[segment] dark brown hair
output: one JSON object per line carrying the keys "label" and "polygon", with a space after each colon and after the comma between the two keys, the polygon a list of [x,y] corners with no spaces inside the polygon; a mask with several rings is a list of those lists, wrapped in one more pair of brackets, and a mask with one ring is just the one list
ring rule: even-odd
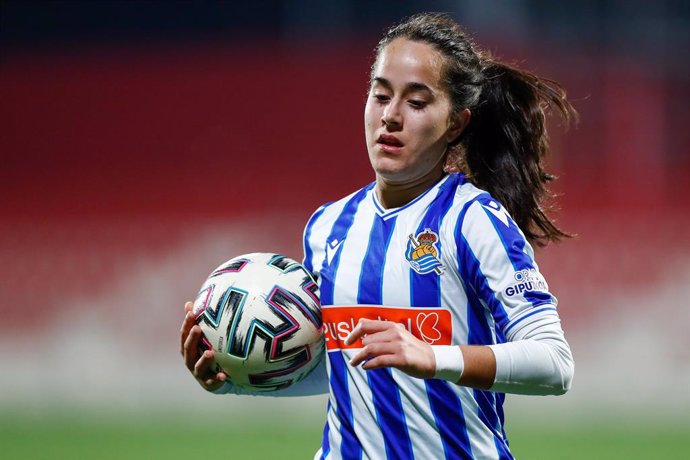
{"label": "dark brown hair", "polygon": [[471,111],[470,122],[448,151],[446,169],[463,171],[473,183],[488,192],[505,206],[529,241],[541,245],[570,236],[557,227],[542,207],[542,202],[551,195],[545,184],[555,178],[544,170],[542,162],[549,150],[548,137],[545,124],[545,113],[554,107],[561,115],[567,125],[572,118],[577,120],[577,113],[567,99],[563,88],[555,81],[539,77],[532,73],[493,59],[488,53],[479,49],[458,23],[443,13],[423,13],[412,16],[388,30],[376,47],[376,57],[392,41],[399,38],[430,44],[444,56],[442,81],[451,97],[453,112],[459,112],[467,108]]}

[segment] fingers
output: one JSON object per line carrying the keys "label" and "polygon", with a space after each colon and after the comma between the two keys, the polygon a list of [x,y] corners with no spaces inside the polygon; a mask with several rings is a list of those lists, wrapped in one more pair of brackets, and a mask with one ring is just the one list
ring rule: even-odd
{"label": "fingers", "polygon": [[[396,322],[361,319],[357,325],[345,340],[345,344],[351,345],[361,338],[362,350],[349,361],[351,365],[356,366],[366,360],[385,354],[394,354],[399,352],[400,346],[394,342],[403,338],[400,336],[404,334],[404,329],[399,328]],[[370,368],[368,363],[363,366],[364,369]]]}
{"label": "fingers", "polygon": [[[350,360],[350,365],[356,366],[368,359],[371,361],[372,359],[382,355],[393,355],[400,349],[399,345],[389,342],[380,342],[376,343],[372,343],[365,346]],[[369,362],[366,362],[363,366],[364,370],[370,368]]]}
{"label": "fingers", "polygon": [[400,330],[399,328],[391,328],[378,332],[366,334],[361,340],[363,346],[373,343],[380,342],[389,342],[401,339],[405,332]]}
{"label": "fingers", "polygon": [[364,336],[378,332],[392,329],[397,327],[397,323],[389,321],[369,320],[364,318],[359,320],[358,324],[346,338],[344,342],[347,345],[351,345]]}
{"label": "fingers", "polygon": [[381,368],[391,367],[400,368],[400,364],[399,361],[395,355],[383,355],[373,358],[365,362],[361,367],[366,370],[371,370]]}
{"label": "fingers", "polygon": [[199,357],[199,351],[198,346],[200,338],[202,334],[201,328],[197,325],[192,326],[186,339],[183,345],[183,356],[186,367],[191,371],[194,372],[194,368]]}
{"label": "fingers", "polygon": [[200,355],[199,348],[199,341],[203,334],[201,328],[196,324],[192,302],[186,302],[184,307],[185,315],[180,332],[180,349],[185,365],[199,383],[208,390],[214,390],[221,387],[228,377],[224,372],[218,372],[214,373],[212,367],[214,363],[214,352],[211,350],[207,350]]}
{"label": "fingers", "polygon": [[200,380],[205,380],[209,379],[214,380],[217,375],[211,375],[211,366],[214,361],[213,355],[213,351],[207,349],[196,362],[193,368],[193,373],[196,378]]}
{"label": "fingers", "polygon": [[180,352],[184,357],[184,346],[185,342],[188,337],[192,327],[194,326],[195,322],[194,316],[192,312],[188,311],[185,316],[182,325],[180,332]]}
{"label": "fingers", "polygon": [[379,321],[362,319],[345,340],[345,344],[350,345],[360,346],[357,342],[361,339],[361,350],[350,360],[350,365],[355,366],[362,365],[362,369],[368,370],[386,367],[396,368],[414,377],[429,378],[433,376],[435,367],[435,359],[430,345],[417,338],[405,329],[403,325],[389,321]]}
{"label": "fingers", "polygon": [[206,350],[197,361],[192,372],[194,376],[201,385],[208,390],[212,391],[221,387],[228,377],[223,371],[214,373],[212,369],[214,362],[214,352],[210,350]]}

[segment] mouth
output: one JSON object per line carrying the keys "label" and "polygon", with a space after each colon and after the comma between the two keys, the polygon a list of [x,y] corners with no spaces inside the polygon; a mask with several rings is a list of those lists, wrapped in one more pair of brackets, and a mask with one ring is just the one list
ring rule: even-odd
{"label": "mouth", "polygon": [[378,138],[376,142],[379,144],[397,147],[402,147],[404,144],[396,137],[392,135],[385,134],[381,134]]}
{"label": "mouth", "polygon": [[376,141],[377,145],[383,150],[390,153],[395,153],[399,152],[404,145],[398,138],[392,135],[386,134],[381,134]]}

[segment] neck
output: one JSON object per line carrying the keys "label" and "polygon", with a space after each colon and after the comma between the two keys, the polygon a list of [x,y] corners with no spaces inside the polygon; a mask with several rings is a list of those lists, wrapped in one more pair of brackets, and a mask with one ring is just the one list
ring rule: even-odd
{"label": "neck", "polygon": [[389,181],[382,177],[377,175],[376,184],[376,192],[379,203],[386,209],[401,207],[413,200],[428,190],[442,178],[445,174],[443,170],[434,169],[424,176],[414,181],[400,183]]}

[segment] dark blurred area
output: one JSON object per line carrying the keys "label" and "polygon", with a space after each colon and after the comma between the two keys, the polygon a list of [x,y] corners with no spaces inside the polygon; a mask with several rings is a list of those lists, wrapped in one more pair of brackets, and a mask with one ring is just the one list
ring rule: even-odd
{"label": "dark blurred area", "polygon": [[[560,302],[566,330],[583,333],[610,312],[646,312],[647,299],[663,297],[665,304],[681,305],[679,294],[667,287],[686,286],[690,272],[690,128],[690,63],[687,57],[690,29],[690,2],[625,0],[352,1],[2,1],[0,7],[0,274],[3,318],[0,329],[15,337],[30,320],[51,328],[51,322],[84,306],[102,313],[112,327],[125,327],[124,316],[134,308],[124,293],[136,294],[138,313],[157,325],[146,333],[131,336],[132,342],[175,333],[181,311],[169,312],[192,295],[209,269],[241,251],[272,250],[300,258],[302,226],[320,203],[335,200],[373,180],[364,144],[363,111],[373,50],[384,28],[419,11],[446,11],[466,27],[484,49],[563,84],[580,115],[580,122],[565,132],[557,119],[552,119],[550,169],[559,176],[552,189],[559,194],[557,222],[578,237],[540,253],[540,262]],[[663,328],[669,349],[689,350],[687,338]],[[176,267],[157,278],[159,266]],[[211,238],[231,241],[213,246]]]}

